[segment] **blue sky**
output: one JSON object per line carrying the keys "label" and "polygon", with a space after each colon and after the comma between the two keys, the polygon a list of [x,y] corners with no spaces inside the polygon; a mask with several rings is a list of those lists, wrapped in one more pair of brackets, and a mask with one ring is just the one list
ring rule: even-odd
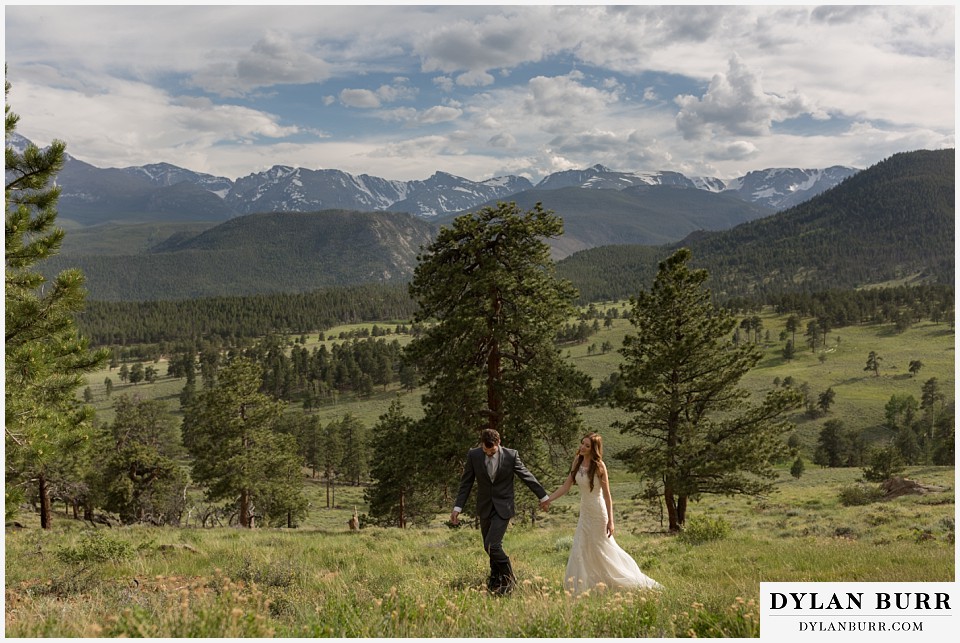
{"label": "blue sky", "polygon": [[730,179],[755,169],[844,165],[865,168],[899,151],[955,147],[955,10],[952,4],[923,6],[691,5],[368,5],[57,6],[15,3],[5,5],[5,59],[12,88],[7,101],[22,118],[17,132],[42,145],[59,137],[72,155],[102,168],[164,162],[233,179],[277,165],[329,168],[399,180],[423,179],[440,170],[475,180],[516,173],[536,181],[549,173],[601,163],[622,172],[666,170]]}

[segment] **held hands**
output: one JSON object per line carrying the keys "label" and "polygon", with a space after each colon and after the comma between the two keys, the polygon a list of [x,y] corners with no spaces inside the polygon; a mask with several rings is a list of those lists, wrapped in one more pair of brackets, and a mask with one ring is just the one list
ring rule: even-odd
{"label": "held hands", "polygon": [[540,509],[546,513],[549,509],[552,500],[548,499],[540,502]]}

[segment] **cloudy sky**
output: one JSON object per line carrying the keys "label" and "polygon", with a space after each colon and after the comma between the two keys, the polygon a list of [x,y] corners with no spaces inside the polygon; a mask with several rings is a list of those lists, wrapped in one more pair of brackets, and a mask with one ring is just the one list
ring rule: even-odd
{"label": "cloudy sky", "polygon": [[73,156],[103,168],[164,162],[233,179],[280,164],[316,169],[331,168],[400,180],[425,179],[438,169],[476,181],[509,173],[536,180],[552,172],[601,164],[621,171],[674,170],[693,176],[737,177],[751,170],[775,167],[869,166],[899,151],[955,147],[955,11],[953,6],[832,6],[510,5],[260,6],[30,6],[8,3],[5,8],[5,58],[12,87],[7,102],[22,117],[17,131],[42,146],[59,137]]}

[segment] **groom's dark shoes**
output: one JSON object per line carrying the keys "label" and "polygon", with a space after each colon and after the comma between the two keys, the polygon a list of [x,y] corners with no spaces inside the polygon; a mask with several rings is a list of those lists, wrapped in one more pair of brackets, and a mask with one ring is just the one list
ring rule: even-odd
{"label": "groom's dark shoes", "polygon": [[491,571],[491,575],[488,581],[488,590],[495,595],[505,595],[511,593],[516,585],[516,579],[513,573],[511,563],[501,564]]}

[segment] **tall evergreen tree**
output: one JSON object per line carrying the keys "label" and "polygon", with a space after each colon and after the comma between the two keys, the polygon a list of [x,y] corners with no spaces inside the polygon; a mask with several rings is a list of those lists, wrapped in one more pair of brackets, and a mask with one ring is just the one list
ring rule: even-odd
{"label": "tall evergreen tree", "polygon": [[[65,462],[78,456],[90,442],[93,410],[76,402],[76,391],[83,383],[83,375],[106,361],[106,351],[93,352],[75,326],[75,314],[83,308],[86,293],[82,273],[75,269],[64,270],[48,283],[35,266],[58,252],[65,232],[55,227],[59,189],[52,183],[65,162],[65,143],[56,140],[44,151],[31,144],[20,153],[8,143],[20,118],[5,106],[5,267],[5,409],[6,491],[8,506],[16,506],[24,493],[24,485],[31,485],[38,493],[42,528],[51,527],[50,489],[60,474],[69,476],[75,468]],[[8,96],[11,84],[5,82],[5,91]]]}
{"label": "tall evergreen tree", "polygon": [[321,432],[323,447],[320,453],[319,460],[326,484],[326,507],[330,508],[336,506],[335,496],[336,490],[335,481],[341,470],[341,464],[343,457],[343,446],[341,440],[339,421],[333,421]]}
{"label": "tall evergreen tree", "polygon": [[771,462],[788,454],[784,435],[792,426],[782,418],[786,412],[800,407],[800,395],[792,388],[775,389],[759,404],[749,403],[750,392],[739,386],[740,379],[761,360],[761,351],[749,342],[735,347],[728,339],[737,322],[729,312],[712,305],[710,292],[703,285],[708,276],[705,270],[689,270],[690,251],[682,248],[661,263],[651,291],[642,291],[631,301],[633,309],[629,320],[637,331],[626,336],[621,353],[625,358],[620,367],[622,387],[618,387],[615,404],[631,414],[630,419],[615,423],[622,431],[642,438],[639,445],[617,454],[633,470],[659,487],[666,504],[671,532],[684,527],[688,502],[705,493],[738,494],[759,494],[771,488],[766,480],[775,477]]}
{"label": "tall evergreen tree", "polygon": [[302,495],[301,462],[294,437],[277,431],[284,405],[261,392],[262,369],[248,358],[236,358],[217,374],[216,382],[199,393],[184,413],[183,426],[184,441],[193,458],[193,480],[205,486],[207,498],[212,501],[228,500],[237,502],[239,524],[244,527],[254,527],[254,513],[275,523],[292,511],[299,516],[305,512],[306,506]]}
{"label": "tall evergreen tree", "polygon": [[115,418],[108,430],[104,448],[97,458],[98,469],[97,486],[105,509],[117,513],[123,523],[150,522],[156,524],[178,524],[185,503],[184,494],[188,480],[186,473],[177,461],[183,450],[179,431],[163,402],[156,400],[143,400],[122,395],[114,404]]}
{"label": "tall evergreen tree", "polygon": [[574,311],[575,290],[568,281],[556,279],[546,239],[562,235],[562,220],[539,205],[524,213],[513,203],[502,203],[457,218],[450,227],[442,228],[435,242],[421,255],[409,291],[420,306],[416,320],[424,330],[407,348],[406,357],[417,365],[422,383],[429,390],[423,397],[425,416],[420,426],[430,436],[419,455],[431,462],[440,482],[452,482],[459,474],[466,449],[477,444],[481,428],[499,430],[504,445],[519,449],[533,470],[545,468],[551,455],[564,455],[582,425],[575,404],[588,396],[589,380],[563,359],[553,340]]}
{"label": "tall evergreen tree", "polygon": [[840,420],[829,420],[824,425],[818,435],[817,445],[813,459],[814,463],[827,467],[841,467],[850,460],[851,444],[851,437],[845,428],[844,423]]}
{"label": "tall evergreen tree", "polygon": [[360,484],[362,476],[366,474],[368,469],[368,440],[367,429],[361,421],[354,415],[347,413],[340,421],[337,427],[342,453],[338,471],[342,473],[346,480],[356,486]]}
{"label": "tall evergreen tree", "polygon": [[785,327],[787,332],[791,333],[791,342],[795,347],[796,332],[800,327],[801,319],[796,315],[789,315],[786,321]]}
{"label": "tall evergreen tree", "polygon": [[422,446],[417,439],[415,422],[403,413],[403,409],[399,400],[394,400],[385,414],[381,415],[372,430],[371,451],[371,475],[375,482],[364,494],[369,506],[371,516],[380,524],[403,528],[412,523],[423,524],[436,514],[437,498],[431,497],[428,487],[418,484],[418,466],[423,465],[414,455]]}

